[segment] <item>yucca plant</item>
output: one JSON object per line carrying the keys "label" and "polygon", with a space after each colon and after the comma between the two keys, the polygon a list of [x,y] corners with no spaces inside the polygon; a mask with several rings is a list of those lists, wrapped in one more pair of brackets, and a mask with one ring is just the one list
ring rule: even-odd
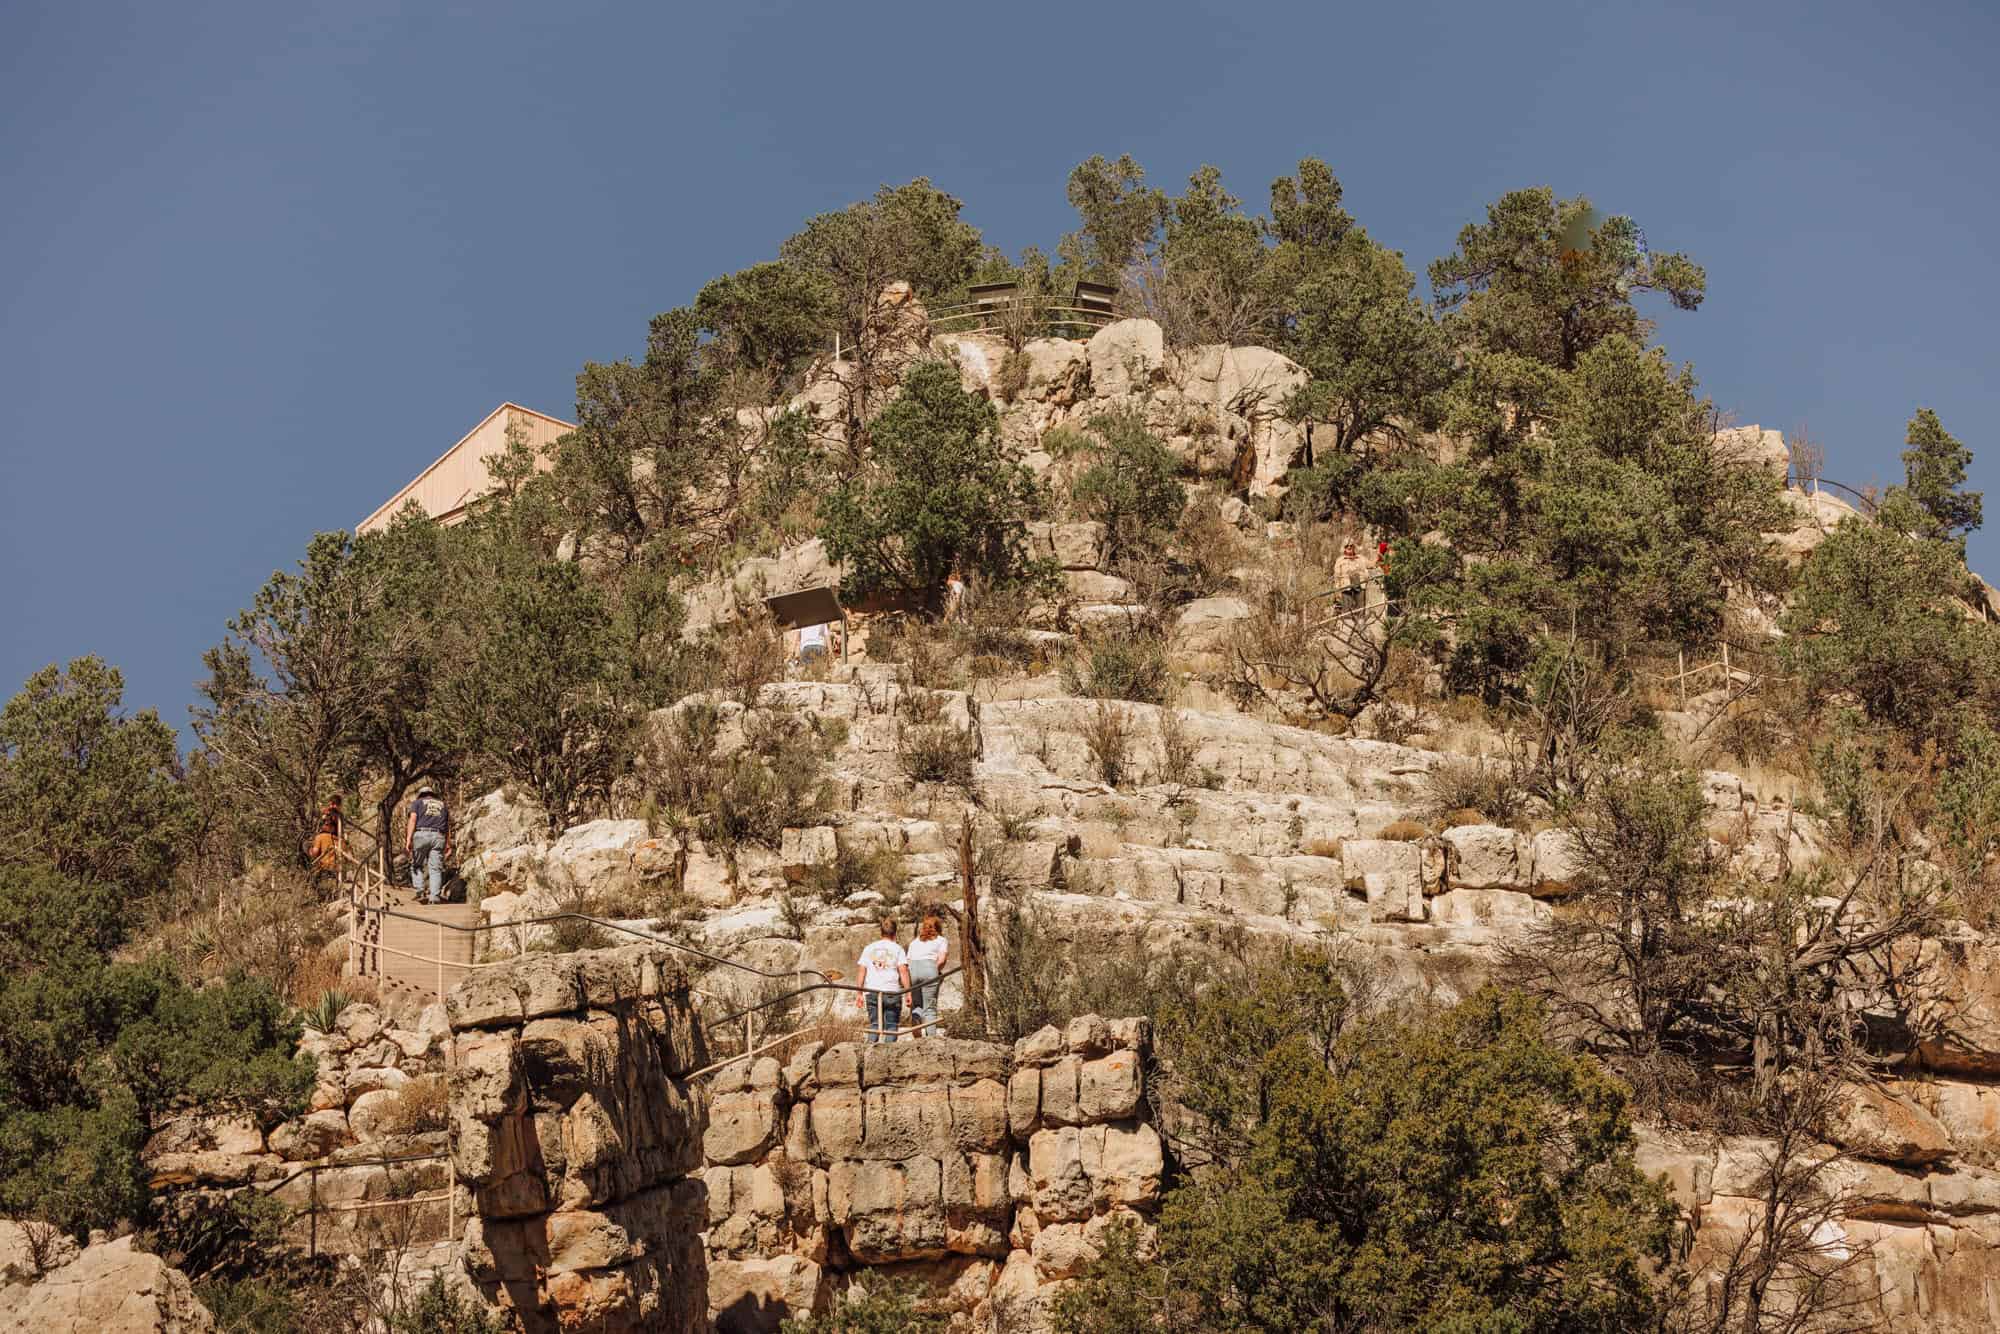
{"label": "yucca plant", "polygon": [[353,1001],[352,997],[337,989],[328,989],[322,993],[318,1001],[306,1011],[304,1018],[307,1027],[322,1034],[331,1034],[334,1030],[340,1015]]}

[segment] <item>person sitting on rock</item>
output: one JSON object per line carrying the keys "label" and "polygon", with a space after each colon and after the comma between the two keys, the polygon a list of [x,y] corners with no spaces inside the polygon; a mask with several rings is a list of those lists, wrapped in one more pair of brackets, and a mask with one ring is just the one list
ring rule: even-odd
{"label": "person sitting on rock", "polygon": [[856,1001],[865,1009],[868,1043],[897,1042],[902,1010],[909,999],[911,980],[908,957],[896,940],[897,924],[895,917],[884,917],[880,924],[881,936],[863,949],[857,962],[863,993]]}

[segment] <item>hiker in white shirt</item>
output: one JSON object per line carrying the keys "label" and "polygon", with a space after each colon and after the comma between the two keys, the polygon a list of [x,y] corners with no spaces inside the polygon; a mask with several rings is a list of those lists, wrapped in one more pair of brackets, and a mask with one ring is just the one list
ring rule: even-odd
{"label": "hiker in white shirt", "polygon": [[947,964],[948,942],[942,930],[940,914],[930,910],[923,917],[917,936],[907,951],[908,969],[914,1003],[912,1009],[913,1024],[918,1025],[917,1036],[936,1036],[937,1008],[942,974]]}
{"label": "hiker in white shirt", "polygon": [[858,971],[864,992],[858,999],[866,1014],[868,1042],[896,1042],[903,1008],[908,1001],[911,980],[908,957],[896,940],[897,922],[892,916],[881,920],[881,936],[863,949],[858,960]]}

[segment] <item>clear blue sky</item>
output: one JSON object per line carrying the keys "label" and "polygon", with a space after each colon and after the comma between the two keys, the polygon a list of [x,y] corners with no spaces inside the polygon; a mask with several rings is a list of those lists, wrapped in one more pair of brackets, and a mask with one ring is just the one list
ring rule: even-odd
{"label": "clear blue sky", "polygon": [[1999,22],[1972,6],[1476,4],[596,4],[109,4],[16,0],[0,10],[0,431],[0,697],[41,664],[95,651],[126,670],[129,700],[182,725],[204,646],[315,530],[351,525],[505,398],[566,415],[579,363],[636,353],[651,314],[689,300],[707,277],[763,259],[804,217],[922,174],[959,196],[993,244],[1049,246],[1073,224],[1062,183],[1083,156],[1132,152],[1162,185],[1209,161],[1253,208],[1301,155],[1323,156],[1345,184],[1350,211],[1419,270],[1505,189],[1545,183],[1638,218],[1655,248],[1686,250],[1708,267],[1710,297],[1698,314],[1667,314],[1660,336],[1740,422],[1809,429],[1830,447],[1829,476],[1856,483],[1896,477],[1904,421],[1924,404],[1973,447],[1992,522],[1972,543],[1974,567],[2000,574],[2000,385],[1993,374]]}

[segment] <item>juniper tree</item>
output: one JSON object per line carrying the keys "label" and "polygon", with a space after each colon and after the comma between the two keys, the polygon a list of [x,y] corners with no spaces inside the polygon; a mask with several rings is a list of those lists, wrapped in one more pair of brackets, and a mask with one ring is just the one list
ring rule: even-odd
{"label": "juniper tree", "polygon": [[1913,530],[1925,538],[1955,542],[1962,557],[1965,534],[1980,527],[1983,517],[1982,493],[1963,490],[1973,452],[1945,430],[1935,411],[1923,407],[1910,419],[1906,435],[1907,448],[1902,454],[1907,480],[1901,491],[1920,513]]}
{"label": "juniper tree", "polygon": [[1586,198],[1558,200],[1548,187],[1510,191],[1487,210],[1487,222],[1468,224],[1459,234],[1457,251],[1432,263],[1429,276],[1440,308],[1450,313],[1457,340],[1479,350],[1524,356],[1566,370],[1593,346],[1616,333],[1641,342],[1650,329],[1632,305],[1633,293],[1651,291],[1664,295],[1677,309],[1696,310],[1706,293],[1704,270],[1680,253],[1642,254],[1636,225],[1628,218],[1612,217],[1593,227],[1594,211]]}

